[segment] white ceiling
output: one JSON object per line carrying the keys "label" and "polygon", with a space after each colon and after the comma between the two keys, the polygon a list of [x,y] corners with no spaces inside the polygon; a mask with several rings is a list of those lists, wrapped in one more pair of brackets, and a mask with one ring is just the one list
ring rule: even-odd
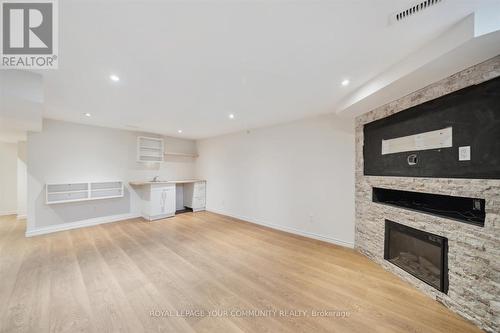
{"label": "white ceiling", "polygon": [[[89,1],[59,0],[60,22],[59,69],[43,72],[45,97],[44,117],[97,125],[154,132],[174,136],[196,139],[289,121],[322,113],[335,112],[334,107],[354,90],[419,49],[478,7],[498,0],[448,0],[401,23],[388,25],[389,14],[416,2],[407,0],[265,1]],[[109,80],[110,73],[122,78],[115,84]],[[340,82],[347,77],[352,83],[347,87],[341,86]],[[236,114],[234,120],[227,119],[230,113]],[[88,112],[92,114],[91,119],[83,115]]]}

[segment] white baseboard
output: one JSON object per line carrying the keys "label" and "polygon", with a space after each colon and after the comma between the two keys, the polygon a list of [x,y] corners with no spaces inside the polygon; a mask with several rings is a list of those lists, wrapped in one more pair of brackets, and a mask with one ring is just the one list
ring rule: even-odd
{"label": "white baseboard", "polygon": [[15,215],[17,214],[17,211],[0,211],[0,216]]}
{"label": "white baseboard", "polygon": [[26,219],[27,217],[28,216],[24,214],[20,215],[18,213],[17,218],[17,220]]}
{"label": "white baseboard", "polygon": [[141,217],[141,215],[136,213],[130,213],[126,214],[123,214],[96,218],[80,221],[42,227],[26,231],[25,236],[28,237],[36,236],[51,233],[68,230],[98,225],[101,224],[110,223],[130,219]]}
{"label": "white baseboard", "polygon": [[264,222],[254,219],[246,217],[228,213],[223,211],[212,209],[207,209],[207,211],[234,218],[255,224],[286,232],[293,234],[326,242],[333,244],[351,248],[354,248],[354,243],[345,241],[330,237],[324,236],[309,232],[297,229]]}

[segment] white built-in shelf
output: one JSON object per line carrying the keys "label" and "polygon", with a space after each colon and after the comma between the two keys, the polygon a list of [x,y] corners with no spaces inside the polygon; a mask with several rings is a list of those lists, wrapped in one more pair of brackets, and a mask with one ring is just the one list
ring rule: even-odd
{"label": "white built-in shelf", "polygon": [[171,152],[165,152],[165,155],[168,156],[173,156],[186,157],[197,158],[198,156],[198,154],[194,153],[189,153]]}
{"label": "white built-in shelf", "polygon": [[108,181],[104,182],[71,183],[59,184],[46,184],[46,204],[54,204],[75,202],[104,199],[119,198],[124,196],[124,185],[122,181]]}
{"label": "white built-in shelf", "polygon": [[163,162],[164,156],[164,142],[162,138],[156,138],[139,136],[137,139],[137,160],[140,162]]}

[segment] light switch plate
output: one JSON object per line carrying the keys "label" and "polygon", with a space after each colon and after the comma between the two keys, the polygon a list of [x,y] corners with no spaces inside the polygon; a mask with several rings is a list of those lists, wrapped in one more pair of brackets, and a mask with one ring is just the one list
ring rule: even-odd
{"label": "light switch plate", "polygon": [[459,147],[459,161],[469,161],[471,158],[471,147],[469,146],[461,146],[463,147]]}

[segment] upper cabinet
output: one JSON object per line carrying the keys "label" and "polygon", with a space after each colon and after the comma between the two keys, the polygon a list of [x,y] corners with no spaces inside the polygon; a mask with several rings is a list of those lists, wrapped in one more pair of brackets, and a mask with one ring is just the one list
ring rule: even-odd
{"label": "upper cabinet", "polygon": [[163,162],[164,158],[164,141],[162,138],[158,138],[146,137],[141,136],[137,138],[137,160],[140,162]]}

